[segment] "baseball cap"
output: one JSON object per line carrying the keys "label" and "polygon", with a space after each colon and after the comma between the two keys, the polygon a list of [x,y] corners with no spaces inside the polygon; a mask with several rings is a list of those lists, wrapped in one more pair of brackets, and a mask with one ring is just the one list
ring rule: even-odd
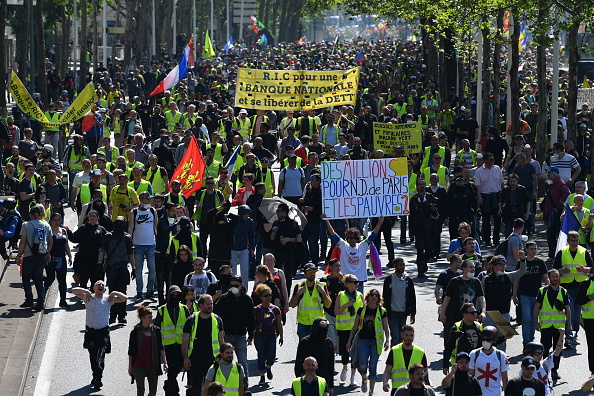
{"label": "baseball cap", "polygon": [[294,154],[292,154],[288,155],[289,160],[290,158],[294,158],[298,157]]}
{"label": "baseball cap", "polygon": [[529,356],[527,356],[522,359],[522,364],[521,362],[522,367],[527,368],[534,367],[536,370],[536,363],[533,357]]}
{"label": "baseball cap", "polygon": [[106,113],[106,109],[105,108],[101,108],[97,111],[100,113]]}
{"label": "baseball cap", "polygon": [[101,176],[101,170],[99,169],[94,169],[90,172],[90,176]]}
{"label": "baseball cap", "polygon": [[555,173],[555,174],[559,175],[560,173],[560,172],[559,168],[555,166],[551,166],[548,171],[549,172]]}
{"label": "baseball cap", "polygon": [[461,352],[459,352],[456,356],[456,362],[462,358],[467,358],[465,359],[470,360],[470,357],[468,353],[463,351]]}
{"label": "baseball cap", "polygon": [[50,151],[48,152],[53,153],[54,147],[50,144],[44,144],[43,149],[43,150]]}
{"label": "baseball cap", "polygon": [[530,144],[525,144],[524,147],[524,149],[528,150],[532,150],[532,146],[531,148]]}

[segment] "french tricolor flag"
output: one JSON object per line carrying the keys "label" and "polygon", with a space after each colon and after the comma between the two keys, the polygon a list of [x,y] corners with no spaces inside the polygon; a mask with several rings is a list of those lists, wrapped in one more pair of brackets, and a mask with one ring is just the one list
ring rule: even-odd
{"label": "french tricolor flag", "polygon": [[184,51],[181,58],[180,62],[165,78],[153,91],[150,96],[153,96],[162,93],[166,90],[168,90],[178,84],[180,80],[187,77],[187,62],[189,50],[188,46]]}
{"label": "french tricolor flag", "polygon": [[566,205],[564,219],[558,237],[556,249],[555,254],[557,254],[560,250],[568,245],[567,238],[569,231],[579,231],[581,227],[579,221],[574,213],[568,205]]}

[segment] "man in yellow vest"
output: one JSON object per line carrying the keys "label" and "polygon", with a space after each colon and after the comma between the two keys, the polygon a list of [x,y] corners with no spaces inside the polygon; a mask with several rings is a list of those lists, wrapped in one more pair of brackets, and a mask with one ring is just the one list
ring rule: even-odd
{"label": "man in yellow vest", "polygon": [[[559,329],[564,328],[567,321],[569,334],[572,330],[571,315],[567,290],[560,286],[560,272],[556,269],[551,269],[548,273],[549,285],[539,289],[534,311],[534,317],[536,318],[535,329],[541,332],[541,336],[540,341],[544,348],[544,356],[548,356],[552,347],[563,343]],[[560,356],[554,358],[554,366],[551,372],[551,379],[559,379],[560,377],[557,372],[560,360]]]}
{"label": "man in yellow vest", "polygon": [[424,350],[413,344],[415,332],[413,325],[403,325],[401,335],[403,342],[393,347],[390,352],[383,375],[383,391],[389,392],[389,384],[390,378],[392,383],[392,389],[397,389],[408,382],[408,372],[411,367],[416,364],[421,364],[425,373],[428,369],[427,360]]}
{"label": "man in yellow vest", "polygon": [[582,306],[582,315],[588,348],[589,366],[590,373],[594,373],[594,299],[594,278],[589,277],[580,283],[577,293],[576,300],[576,304],[577,304]]}
{"label": "man in yellow vest", "polygon": [[455,165],[463,166],[463,167],[467,166],[471,167],[476,165],[476,151],[471,149],[470,145],[470,141],[468,139],[464,139],[461,141],[462,149],[458,151],[455,160]]}
{"label": "man in yellow vest", "polygon": [[[325,379],[316,375],[316,372],[318,368],[318,363],[314,357],[309,356],[304,360],[303,367],[305,374],[300,377],[294,379],[292,383],[292,393],[296,396],[301,396],[305,394],[303,389],[318,389],[318,393],[315,395],[324,396],[329,396],[329,390]],[[311,396],[311,393],[307,394]]]}
{"label": "man in yellow vest", "polygon": [[169,182],[168,175],[166,169],[162,167],[157,165],[158,161],[158,157],[154,154],[150,154],[148,159],[149,161],[149,167],[145,174],[145,179],[149,182],[152,187],[154,194],[165,194],[168,188]]}
{"label": "man in yellow vest", "polygon": [[195,114],[196,109],[195,105],[192,104],[188,106],[188,110],[187,112],[183,114],[183,129],[186,130],[190,129],[195,123],[196,122],[197,114]]}
{"label": "man in yellow vest", "polygon": [[207,392],[210,384],[216,381],[224,386],[224,392],[226,396],[244,396],[244,382],[245,374],[242,366],[237,363],[233,362],[234,348],[231,344],[222,342],[220,355],[218,359],[209,369],[206,375],[201,395],[204,396],[208,396]]}
{"label": "man in yellow vest", "polygon": [[161,334],[167,360],[168,364],[167,378],[164,382],[164,386],[165,394],[179,394],[179,389],[177,377],[183,368],[184,360],[181,351],[181,347],[183,336],[183,328],[187,319],[190,315],[187,307],[181,303],[182,296],[180,288],[176,285],[169,286],[167,303],[159,307],[157,313],[154,324],[161,328]]}
{"label": "man in yellow vest", "polygon": [[247,142],[249,138],[250,135],[251,125],[250,119],[247,118],[247,114],[248,114],[246,109],[241,109],[239,113],[239,128],[238,132],[242,138],[243,142]]}
{"label": "man in yellow vest", "polygon": [[[394,395],[399,396],[416,394],[420,394],[430,396],[435,396],[435,392],[431,386],[424,383],[424,377],[426,369],[424,368],[422,364],[414,363],[408,370],[408,376],[410,381],[396,389],[397,388],[393,388],[392,393]],[[418,393],[413,393],[413,390],[417,392]]]}
{"label": "man in yellow vest", "polygon": [[[553,268],[558,269],[561,277],[560,283],[567,291],[571,313],[571,323],[566,324],[566,333],[565,348],[570,348],[577,343],[577,335],[579,331],[581,312],[582,307],[575,303],[579,283],[587,279],[587,274],[591,272],[593,265],[592,258],[589,251],[583,247],[579,245],[579,233],[576,231],[569,231],[567,235],[567,241],[568,245],[560,250],[556,255],[554,261]],[[575,335],[572,335],[571,329],[575,330]]]}
{"label": "man in yellow vest", "polygon": [[105,185],[101,184],[101,172],[99,169],[95,169],[90,172],[90,183],[83,183],[80,187],[77,198],[76,203],[76,212],[80,215],[82,208],[82,206],[90,202],[91,202],[93,190],[98,189],[102,190],[103,196],[103,201],[108,204],[108,197],[109,199],[108,191]]}
{"label": "man in yellow vest", "polygon": [[224,159],[224,155],[228,154],[228,148],[227,144],[225,144],[224,140],[221,140],[221,136],[219,132],[213,132],[212,137],[212,142],[207,144],[206,145],[206,149],[212,148],[214,151],[214,160],[220,162],[218,163],[223,164]]}
{"label": "man in yellow vest", "polygon": [[[220,346],[224,341],[223,323],[221,318],[217,315],[213,313],[213,301],[210,295],[206,294],[200,296],[197,300],[199,311],[194,313],[187,319],[183,329],[182,348],[182,353],[184,360],[184,368],[189,372],[188,379],[192,388],[191,395],[196,396],[201,395],[202,384],[208,371],[214,362],[220,351]],[[197,334],[199,328],[201,334]]]}
{"label": "man in yellow vest", "polygon": [[[433,135],[430,140],[431,145],[422,150],[418,156],[413,160],[413,165],[417,165],[421,160],[421,164],[420,168],[421,172],[426,168],[433,165],[433,157],[435,153],[438,153],[442,159],[442,160],[446,158],[450,155],[450,151],[446,148],[439,145],[439,138],[437,135]],[[446,164],[445,161],[441,161],[442,166]]]}
{"label": "man in yellow vest", "polygon": [[127,174],[117,170],[118,174],[118,186],[111,191],[110,200],[112,207],[112,220],[115,220],[119,216],[124,216],[128,221],[128,215],[131,210],[139,204],[138,196],[135,190],[128,186],[128,178]]}
{"label": "man in yellow vest", "polygon": [[176,124],[181,123],[182,119],[182,113],[178,111],[177,110],[177,106],[175,102],[171,102],[169,105],[169,110],[165,112],[165,116],[167,123],[167,128],[169,132],[173,132],[174,128]]}
{"label": "man in yellow vest", "polygon": [[132,170],[132,181],[128,182],[128,187],[134,189],[138,195],[146,190],[150,194],[151,198],[154,194],[153,189],[151,183],[146,180],[142,179],[143,167],[141,166],[135,166]]}
{"label": "man in yellow vest", "polygon": [[298,308],[297,315],[298,326],[297,330],[297,334],[300,340],[310,334],[313,322],[316,317],[325,317],[324,311],[323,307],[329,308],[332,303],[327,291],[326,284],[321,282],[316,281],[316,275],[317,267],[312,263],[307,263],[304,267],[303,272],[307,280],[295,286],[290,302],[292,308]]}
{"label": "man in yellow vest", "polygon": [[269,159],[266,157],[264,157],[259,161],[262,166],[262,182],[265,184],[266,188],[265,198],[272,198],[275,193],[275,179],[274,174],[271,170],[269,166]]}
{"label": "man in yellow vest", "polygon": [[[45,137],[44,144],[51,144],[54,148],[58,148],[59,142],[59,127],[44,127],[45,133]],[[49,111],[45,111],[45,115],[49,122],[55,122],[57,123],[61,115],[61,113],[56,110],[55,102],[51,102],[48,107]],[[54,150],[52,157],[57,160],[58,157],[58,151]]]}
{"label": "man in yellow vest", "polygon": [[104,136],[102,142],[103,140],[103,146],[98,149],[97,153],[99,154],[103,154],[107,162],[110,162],[115,163],[117,158],[119,155],[119,151],[117,147],[115,147],[111,146],[111,141],[110,136]]}
{"label": "man in yellow vest", "polygon": [[438,174],[439,178],[438,184],[448,189],[450,184],[449,175],[449,169],[441,164],[442,156],[438,153],[433,154],[433,155],[433,165],[424,169],[422,172],[424,176],[427,185],[431,184],[430,183],[430,176],[433,174]]}

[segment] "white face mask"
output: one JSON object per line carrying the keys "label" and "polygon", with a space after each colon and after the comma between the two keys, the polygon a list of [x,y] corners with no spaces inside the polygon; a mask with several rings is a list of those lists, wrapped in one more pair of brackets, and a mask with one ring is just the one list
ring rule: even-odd
{"label": "white face mask", "polygon": [[528,240],[528,236],[526,235],[522,235],[521,238],[522,242],[526,243]]}
{"label": "white face mask", "polygon": [[463,273],[462,269],[458,269],[456,272],[456,273],[462,275],[460,274],[464,274]]}
{"label": "white face mask", "polygon": [[497,271],[497,275],[501,275],[500,276],[505,274],[505,272],[503,271]]}
{"label": "white face mask", "polygon": [[492,343],[487,341],[483,341],[482,344],[483,349],[487,350],[491,348]]}
{"label": "white face mask", "polygon": [[233,294],[238,294],[239,292],[239,288],[235,287],[232,287],[228,290]]}
{"label": "white face mask", "polygon": [[176,219],[175,217],[173,218],[168,218],[168,222],[170,225],[175,223]]}
{"label": "white face mask", "polygon": [[555,153],[553,156],[554,158],[559,159],[560,156],[559,153]]}
{"label": "white face mask", "polygon": [[467,275],[469,277],[474,277],[475,273],[473,272],[468,272]]}

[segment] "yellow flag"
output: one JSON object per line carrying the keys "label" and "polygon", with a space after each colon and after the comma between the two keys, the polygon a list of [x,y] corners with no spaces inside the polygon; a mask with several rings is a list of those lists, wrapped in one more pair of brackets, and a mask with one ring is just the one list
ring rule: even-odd
{"label": "yellow flag", "polygon": [[90,111],[97,100],[96,93],[94,86],[91,81],[83,90],[64,114],[60,117],[59,122],[60,124],[64,124],[75,121],[81,118],[85,115]]}
{"label": "yellow flag", "polygon": [[591,88],[591,87],[586,76],[587,75],[584,75],[584,79],[583,81],[582,88]]}
{"label": "yellow flag", "polygon": [[205,46],[203,52],[203,57],[206,58],[212,59],[214,58],[216,54],[210,38],[208,30],[206,32],[205,42]]}

